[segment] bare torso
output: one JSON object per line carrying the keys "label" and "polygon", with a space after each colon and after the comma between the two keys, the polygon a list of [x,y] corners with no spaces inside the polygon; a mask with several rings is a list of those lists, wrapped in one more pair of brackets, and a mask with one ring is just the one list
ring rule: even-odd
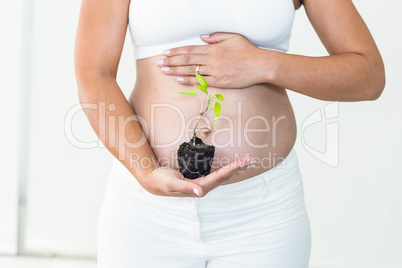
{"label": "bare torso", "polygon": [[[240,181],[257,175],[272,168],[282,161],[293,147],[296,137],[296,124],[294,114],[286,90],[270,84],[259,84],[247,88],[239,89],[223,89],[208,87],[208,94],[222,93],[226,100],[222,104],[222,113],[217,125],[213,128],[213,111],[207,112],[197,126],[197,134],[205,143],[216,146],[211,172],[239,158],[250,155],[256,159],[256,167],[231,177],[224,184]],[[177,92],[189,89],[195,89],[195,87],[183,85],[176,82],[176,76],[170,76],[162,73],[155,63],[159,59],[164,58],[163,54],[136,61],[137,77],[135,86],[129,98],[129,102],[139,120],[157,159],[161,165],[177,169],[178,165],[176,158],[179,145],[190,140],[200,111],[200,102],[197,97],[179,94]],[[205,96],[200,94],[204,101],[204,108],[208,104]]]}

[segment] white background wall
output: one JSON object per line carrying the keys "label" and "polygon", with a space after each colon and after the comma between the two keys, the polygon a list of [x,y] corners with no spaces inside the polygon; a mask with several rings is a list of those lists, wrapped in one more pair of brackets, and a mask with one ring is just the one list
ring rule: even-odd
{"label": "white background wall", "polygon": [[[0,253],[15,253],[17,249],[17,231],[18,177],[27,180],[27,203],[24,245],[26,252],[94,257],[96,253],[96,225],[112,157],[105,148],[82,149],[70,144],[65,135],[65,118],[69,111],[78,105],[78,100],[73,67],[73,48],[80,4],[79,0],[64,1],[38,0],[32,1],[32,27],[22,26],[29,18],[23,11],[22,6],[30,7],[28,0],[3,0],[0,5],[1,48],[0,53],[0,99],[4,100],[0,106],[1,122],[0,141]],[[401,104],[402,93],[399,79],[402,73],[401,38],[399,33],[401,24],[400,13],[402,4],[398,1],[355,0],[355,4],[369,27],[383,56],[387,73],[387,86],[379,100],[374,101],[339,103],[337,117],[305,127],[306,123],[316,111],[324,111],[324,107],[331,103],[314,99],[288,90],[296,116],[298,131],[296,150],[304,180],[305,198],[312,228],[312,242],[311,267],[401,267],[402,237],[402,194],[402,168],[401,162],[402,140]],[[328,55],[308,21],[302,8],[296,14],[290,53],[314,56]],[[127,36],[118,76],[118,81],[127,98],[135,82],[135,62],[129,36]],[[72,130],[78,139],[85,141],[96,141],[96,137],[82,111],[75,114]],[[334,167],[323,162],[310,154],[311,148],[324,153],[326,146],[339,145],[339,164]],[[326,142],[326,125],[329,121],[339,128],[339,138]],[[28,33],[32,33],[32,43],[22,42]],[[300,137],[304,132],[304,142]]]}
{"label": "white background wall", "polygon": [[[0,252],[7,253],[15,253],[17,245],[17,219],[18,189],[17,184],[18,168],[18,140],[19,126],[18,121],[20,113],[19,112],[20,107],[17,103],[20,98],[19,90],[22,84],[21,77],[21,57],[20,53],[22,49],[21,43],[22,8],[22,2],[9,0],[0,4],[0,30],[1,34],[0,51],[0,98],[1,102],[0,109],[0,212]],[[6,27],[12,25],[14,26],[9,28]]]}
{"label": "white background wall", "polygon": [[[402,72],[402,58],[400,50],[402,39],[399,28],[402,24],[400,12],[402,6],[399,1],[386,1],[380,2],[372,0],[355,0],[355,4],[371,31],[382,54],[386,67],[387,85],[380,99],[373,102],[339,102],[339,118],[329,122],[339,122],[339,165],[335,168],[321,162],[308,153],[301,141],[301,126],[308,116],[318,109],[322,109],[328,102],[319,101],[294,92],[290,96],[294,107],[299,128],[297,150],[304,181],[306,203],[310,217],[313,238],[312,245],[311,264],[318,267],[402,267],[402,231],[400,227],[402,223],[402,168],[401,161],[402,141],[402,109],[399,103],[402,97],[402,88],[400,79]],[[327,54],[305,15],[304,10],[299,10],[293,30],[292,49],[289,53],[317,56]],[[321,151],[325,149],[325,121],[305,130],[306,141],[309,145]]]}

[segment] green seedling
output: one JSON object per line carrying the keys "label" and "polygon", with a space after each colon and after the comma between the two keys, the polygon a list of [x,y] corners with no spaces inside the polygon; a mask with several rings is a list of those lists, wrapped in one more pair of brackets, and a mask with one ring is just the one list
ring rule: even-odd
{"label": "green seedling", "polygon": [[193,145],[195,145],[196,129],[201,118],[208,110],[213,110],[214,114],[214,122],[213,126],[215,127],[218,122],[219,117],[221,113],[221,104],[218,102],[213,102],[214,98],[222,102],[226,101],[225,100],[224,97],[220,94],[218,93],[213,95],[209,95],[207,89],[208,86],[206,81],[203,76],[196,73],[196,77],[200,85],[193,85],[197,88],[206,94],[208,103],[206,108],[207,109],[203,110],[203,101],[196,90],[192,89],[179,92],[177,93],[180,94],[197,96],[200,99],[201,103],[200,114],[193,131],[194,135],[193,136]]}

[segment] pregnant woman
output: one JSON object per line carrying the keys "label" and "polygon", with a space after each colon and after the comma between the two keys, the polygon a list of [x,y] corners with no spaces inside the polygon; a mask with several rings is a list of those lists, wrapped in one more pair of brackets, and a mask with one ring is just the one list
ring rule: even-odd
{"label": "pregnant woman", "polygon": [[[98,268],[125,268],[161,267],[184,268],[308,268],[311,240],[310,224],[304,201],[303,184],[294,145],[297,132],[295,118],[286,89],[318,99],[329,101],[357,101],[376,100],[382,93],[385,83],[384,67],[380,54],[370,33],[351,0],[305,0],[302,4],[297,0],[221,0],[217,1],[153,0],[83,0],[77,32],[75,52],[75,66],[80,104],[91,104],[90,109],[84,109],[93,129],[114,158],[98,223]],[[225,98],[219,123],[213,128],[213,112],[207,113],[197,126],[197,135],[206,143],[216,147],[211,174],[194,180],[184,178],[178,170],[177,151],[181,143],[189,141],[200,111],[200,103],[195,97],[183,95],[177,92],[194,88],[196,70],[207,80],[209,94],[221,93]],[[295,12],[303,4],[308,17],[329,54],[323,57],[312,57],[287,54]],[[115,80],[128,25],[134,47],[136,67],[136,82],[128,101]]]}

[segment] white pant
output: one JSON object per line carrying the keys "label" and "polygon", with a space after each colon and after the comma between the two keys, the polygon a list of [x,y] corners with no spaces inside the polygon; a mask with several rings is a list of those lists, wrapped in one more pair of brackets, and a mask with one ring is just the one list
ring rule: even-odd
{"label": "white pant", "polygon": [[115,159],[110,174],[98,223],[98,268],[206,268],[308,268],[311,244],[310,222],[305,207],[302,177],[299,169],[297,156],[294,147],[284,161],[266,172],[243,181],[219,186],[203,197],[174,197],[154,195],[145,190],[119,161]]}

